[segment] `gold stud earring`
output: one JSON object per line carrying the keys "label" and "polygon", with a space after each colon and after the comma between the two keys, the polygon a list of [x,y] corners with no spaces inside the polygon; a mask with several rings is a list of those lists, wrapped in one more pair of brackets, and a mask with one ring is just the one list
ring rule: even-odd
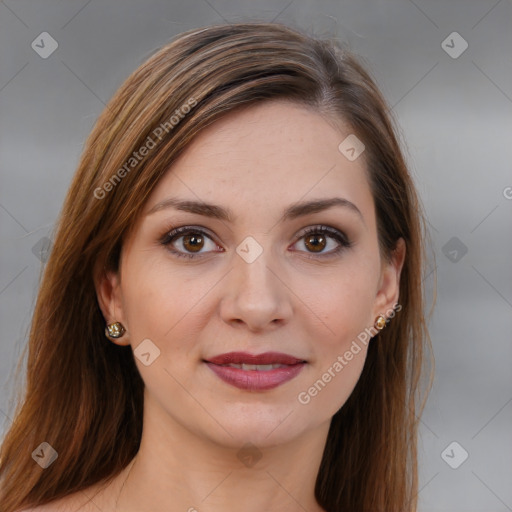
{"label": "gold stud earring", "polygon": [[376,319],[374,325],[375,328],[379,331],[381,331],[386,325],[386,319],[383,315],[379,315]]}
{"label": "gold stud earring", "polygon": [[108,324],[105,330],[105,334],[107,337],[116,339],[122,337],[126,331],[123,325],[119,322],[115,322],[111,324]]}

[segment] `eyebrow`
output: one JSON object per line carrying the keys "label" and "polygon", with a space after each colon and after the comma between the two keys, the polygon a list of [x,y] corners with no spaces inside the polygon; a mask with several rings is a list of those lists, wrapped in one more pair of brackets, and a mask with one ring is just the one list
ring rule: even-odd
{"label": "eyebrow", "polygon": [[[234,222],[235,217],[230,209],[217,205],[203,202],[188,200],[184,200],[177,198],[168,198],[153,206],[146,215],[150,215],[163,209],[172,208],[221,220],[230,222]],[[284,210],[280,222],[293,219],[310,214],[317,213],[336,206],[343,207],[357,214],[364,223],[364,219],[362,213],[356,205],[347,199],[338,197],[314,200],[307,202],[302,202],[294,203]]]}

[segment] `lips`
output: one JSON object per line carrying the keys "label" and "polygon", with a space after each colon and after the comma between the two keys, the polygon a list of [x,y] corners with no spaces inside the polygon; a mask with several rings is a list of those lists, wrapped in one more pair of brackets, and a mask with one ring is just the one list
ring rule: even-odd
{"label": "lips", "polygon": [[293,365],[299,363],[306,362],[303,360],[287,354],[275,352],[267,352],[257,355],[255,355],[243,352],[231,352],[216,356],[207,360],[209,362],[220,365],[231,364],[262,365],[270,365],[274,364],[287,365]]}
{"label": "lips", "polygon": [[287,354],[275,352],[268,352],[257,355],[241,352],[231,352],[210,358],[204,361],[211,370],[223,381],[238,388],[253,391],[261,391],[274,388],[294,378],[303,368],[307,364],[304,360]]}

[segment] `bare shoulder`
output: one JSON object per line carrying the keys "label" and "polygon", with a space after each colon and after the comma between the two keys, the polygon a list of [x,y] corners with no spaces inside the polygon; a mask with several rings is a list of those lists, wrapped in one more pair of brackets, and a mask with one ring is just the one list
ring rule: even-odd
{"label": "bare shoulder", "polygon": [[57,500],[51,502],[44,505],[39,505],[34,507],[20,510],[16,512],[63,512],[65,505],[63,500]]}
{"label": "bare shoulder", "polygon": [[71,494],[43,505],[39,505],[34,507],[17,511],[18,512],[98,512],[98,507],[96,503],[95,494],[97,490],[95,486],[91,487],[91,488]]}
{"label": "bare shoulder", "polygon": [[82,490],[73,493],[45,504],[26,509],[15,511],[19,512],[107,512],[114,509],[115,502],[130,466],[130,464],[117,475],[109,479],[98,482]]}
{"label": "bare shoulder", "polygon": [[64,510],[76,511],[75,507],[65,499],[61,499],[53,501],[44,505],[40,505],[30,508],[17,511],[19,512],[64,512]]}
{"label": "bare shoulder", "polygon": [[90,509],[87,509],[74,501],[67,498],[63,498],[58,500],[53,501],[44,505],[39,505],[32,508],[24,509],[17,512],[77,512],[75,511],[84,512],[89,512]]}

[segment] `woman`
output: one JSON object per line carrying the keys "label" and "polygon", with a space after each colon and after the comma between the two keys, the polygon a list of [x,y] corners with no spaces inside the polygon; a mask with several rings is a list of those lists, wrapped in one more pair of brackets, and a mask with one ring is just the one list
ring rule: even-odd
{"label": "woman", "polygon": [[62,212],[39,293],[30,333],[26,395],[3,442],[0,466],[1,510],[210,511],[243,509],[247,511],[415,511],[417,484],[416,443],[419,381],[428,340],[421,286],[424,228],[419,201],[402,155],[389,111],[375,83],[354,56],[333,44],[275,23],[240,23],[187,31],[157,52],[126,80],[100,116],[88,140]]}

